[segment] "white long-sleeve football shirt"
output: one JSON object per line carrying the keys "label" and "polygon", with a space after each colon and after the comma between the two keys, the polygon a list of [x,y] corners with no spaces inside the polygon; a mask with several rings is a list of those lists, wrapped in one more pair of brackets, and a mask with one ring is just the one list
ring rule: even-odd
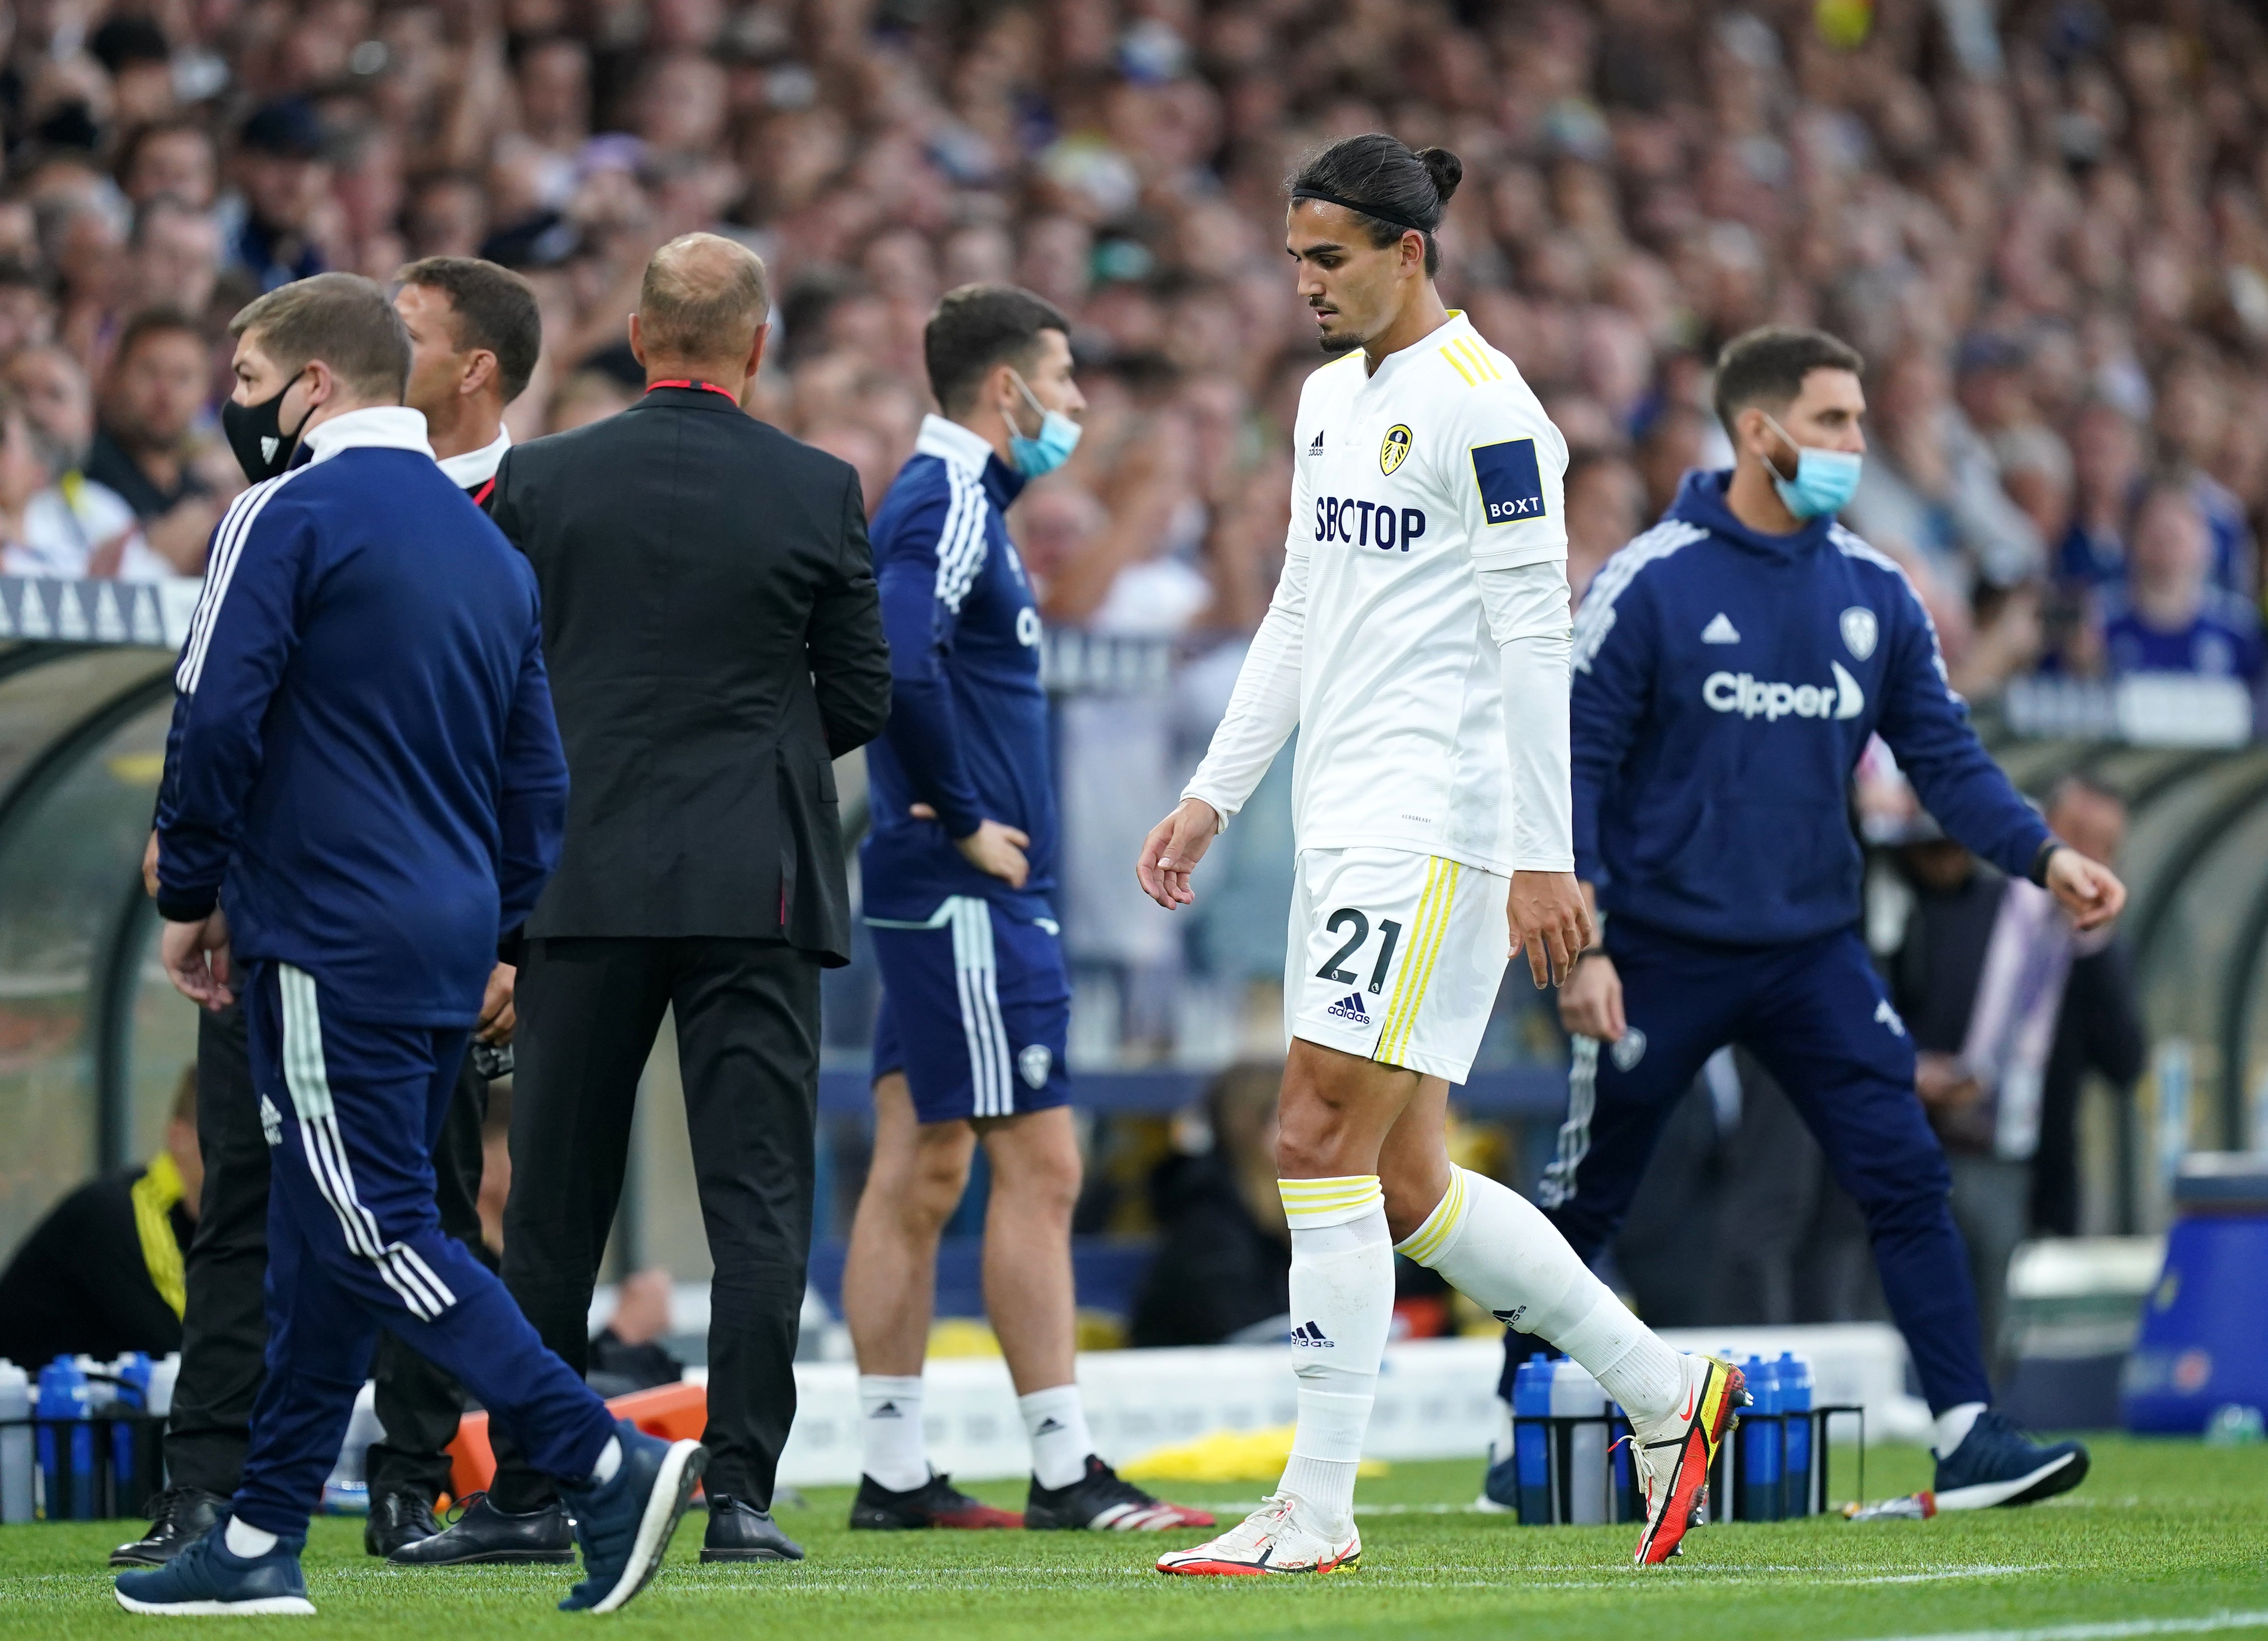
{"label": "white long-sleeve football shirt", "polygon": [[1293,779],[1298,848],[1388,847],[1442,856],[1505,875],[1515,870],[1572,870],[1567,708],[1570,628],[1562,497],[1565,443],[1511,362],[1454,311],[1447,323],[1367,372],[1359,351],[1317,370],[1303,389],[1296,428],[1292,511],[1283,576],[1207,755],[1185,791],[1227,819],[1240,809],[1296,724],[1302,731]]}

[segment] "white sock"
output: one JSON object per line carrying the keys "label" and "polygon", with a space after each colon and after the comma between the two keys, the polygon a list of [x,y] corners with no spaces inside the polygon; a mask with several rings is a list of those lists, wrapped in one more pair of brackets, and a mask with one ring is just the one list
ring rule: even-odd
{"label": "white sock", "polygon": [[1018,1400],[1031,1447],[1035,1476],[1041,1487],[1057,1490],[1081,1479],[1086,1472],[1086,1459],[1094,1450],[1077,1385],[1070,1383],[1020,1396]]}
{"label": "white sock", "polygon": [[909,1491],[924,1485],[932,1473],[926,1461],[923,1419],[923,1379],[919,1374],[902,1376],[860,1374],[858,1380],[861,1410],[863,1471],[880,1486],[893,1491]]}
{"label": "white sock", "polygon": [[1579,1259],[1564,1237],[1533,1203],[1493,1179],[1453,1167],[1448,1190],[1424,1224],[1395,1249],[1434,1270],[1507,1325],[1548,1340],[1587,1370],[1613,1399],[1636,1417],[1659,1417],[1674,1407],[1683,1391],[1680,1356],[1650,1332]]}
{"label": "white sock", "polygon": [[1980,1414],[1986,1409],[1987,1404],[1981,1401],[1956,1405],[1936,1416],[1934,1423],[1933,1453],[1940,1458],[1949,1457],[1963,1441]]}
{"label": "white sock", "polygon": [[1293,1251],[1289,1281],[1298,1414],[1292,1453],[1281,1485],[1335,1525],[1351,1514],[1356,1476],[1393,1311],[1393,1253],[1376,1175],[1279,1181]]}
{"label": "white sock", "polygon": [[272,1551],[280,1542],[277,1534],[256,1527],[232,1515],[225,1529],[225,1544],[230,1554],[242,1559],[255,1558]]}
{"label": "white sock", "polygon": [[612,1436],[596,1460],[587,1485],[599,1486],[609,1483],[620,1469],[623,1455],[620,1436]]}

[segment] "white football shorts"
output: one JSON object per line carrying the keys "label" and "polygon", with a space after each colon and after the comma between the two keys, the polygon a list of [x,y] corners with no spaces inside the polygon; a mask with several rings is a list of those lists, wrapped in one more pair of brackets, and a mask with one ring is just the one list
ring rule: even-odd
{"label": "white football shorts", "polygon": [[1285,988],[1287,1035],[1458,1083],[1465,1080],[1489,1020],[1509,955],[1508,879],[1469,865],[1396,849],[1304,850],[1298,855],[1290,917]]}

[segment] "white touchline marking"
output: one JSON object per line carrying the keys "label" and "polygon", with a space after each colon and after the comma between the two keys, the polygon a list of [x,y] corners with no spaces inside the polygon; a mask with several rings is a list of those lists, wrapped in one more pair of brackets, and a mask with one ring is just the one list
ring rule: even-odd
{"label": "white touchline marking", "polygon": [[1881,1638],[1877,1641],[2117,1641],[2121,1637],[2213,1632],[2251,1629],[2268,1629],[2268,1611],[2222,1612],[2192,1617],[2151,1618],[2018,1630],[1984,1630]]}

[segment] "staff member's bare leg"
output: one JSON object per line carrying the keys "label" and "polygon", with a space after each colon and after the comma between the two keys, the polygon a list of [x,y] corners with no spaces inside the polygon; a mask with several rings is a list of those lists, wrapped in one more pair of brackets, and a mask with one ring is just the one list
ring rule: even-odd
{"label": "staff member's bare leg", "polygon": [[[860,1371],[865,1474],[850,1521],[860,1527],[1153,1527],[1212,1525],[1211,1517],[1160,1502],[1117,1477],[1096,1456],[1075,1380],[1075,1298],[1069,1238],[1082,1171],[1071,1110],[1060,1106],[1006,1117],[920,1122],[902,1072],[876,1079],[876,1144],[855,1221],[843,1284],[843,1306]],[[922,1368],[934,1304],[934,1269],[942,1227],[961,1200],[980,1139],[992,1169],[982,1269],[986,1306],[1017,1390],[1035,1460],[1031,1500],[1023,1517],[962,1495],[929,1468],[922,1431]]]}

